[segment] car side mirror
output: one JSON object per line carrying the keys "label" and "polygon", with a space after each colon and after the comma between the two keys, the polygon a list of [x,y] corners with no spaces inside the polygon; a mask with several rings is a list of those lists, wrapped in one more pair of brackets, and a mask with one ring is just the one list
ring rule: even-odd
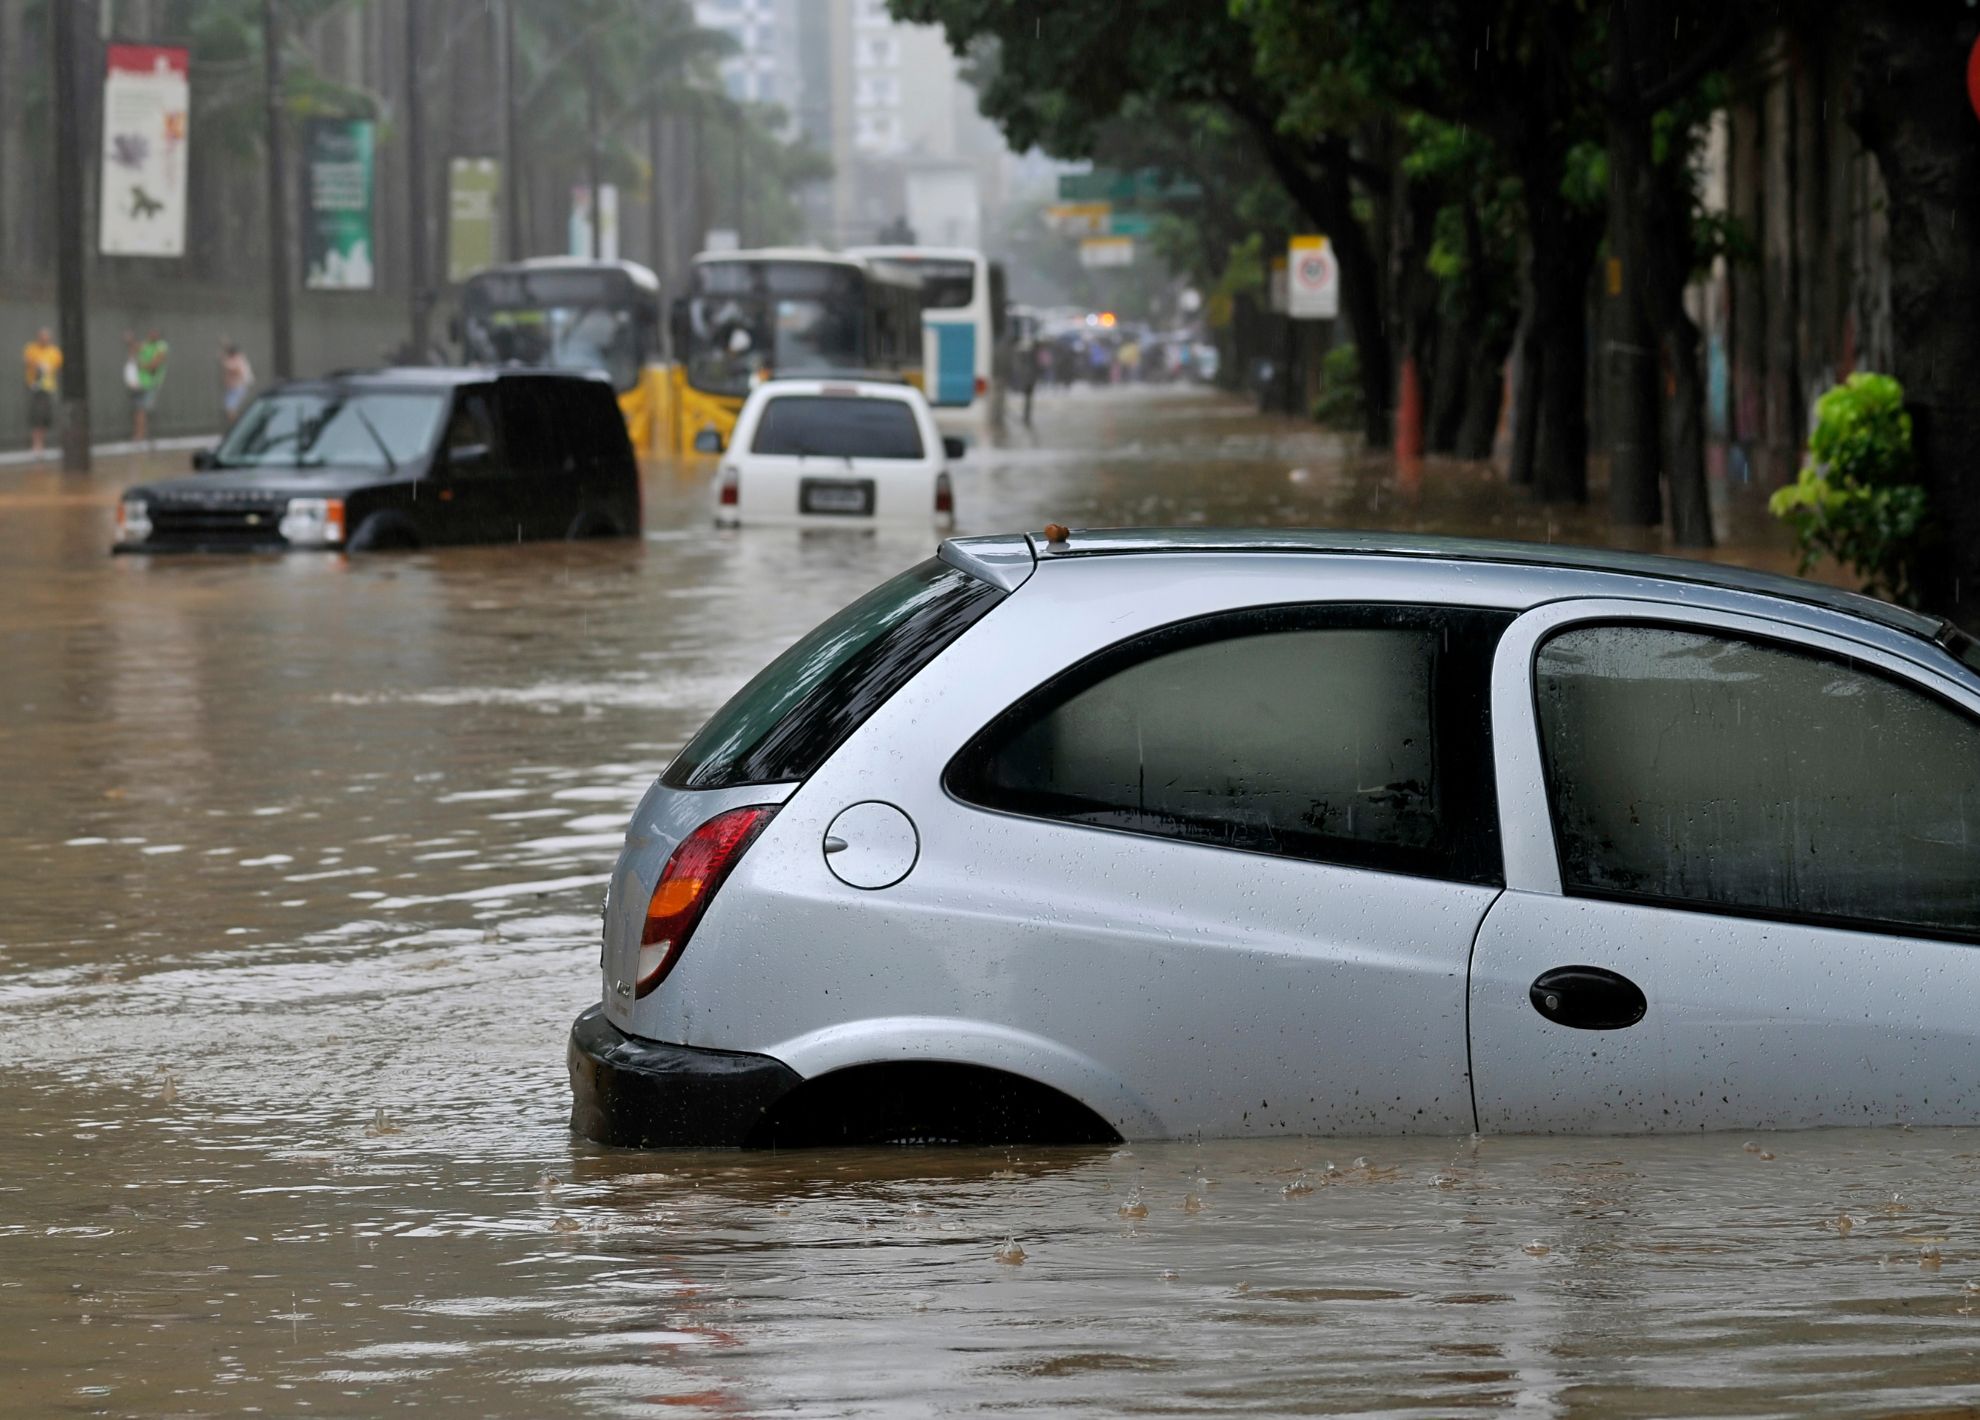
{"label": "car side mirror", "polygon": [[692,445],[696,452],[707,454],[721,454],[724,450],[724,444],[721,434],[714,428],[704,428],[696,434]]}
{"label": "car side mirror", "polygon": [[944,436],[942,440],[943,451],[946,458],[952,460],[964,458],[967,451],[967,446],[964,440],[955,436]]}
{"label": "car side mirror", "polygon": [[216,452],[211,449],[195,449],[191,456],[191,465],[194,470],[202,472],[212,470],[218,466]]}

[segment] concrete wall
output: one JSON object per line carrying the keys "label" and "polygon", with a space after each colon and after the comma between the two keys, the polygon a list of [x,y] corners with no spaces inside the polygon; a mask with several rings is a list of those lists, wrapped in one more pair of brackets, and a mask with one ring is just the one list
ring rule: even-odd
{"label": "concrete wall", "polygon": [[[155,326],[171,346],[171,359],[150,427],[157,436],[200,433],[219,428],[218,343],[224,338],[239,342],[262,382],[273,379],[263,277],[245,272],[241,284],[219,286],[164,279],[152,285],[91,289],[88,364],[92,430],[99,441],[129,437],[131,406],[121,377],[126,355],[122,333],[134,328],[140,336]],[[380,363],[383,354],[406,338],[410,322],[403,296],[297,294],[295,355],[298,375]],[[54,286],[20,287],[10,283],[0,288],[0,345],[7,377],[0,385],[0,449],[23,447],[27,440],[25,391],[16,364],[19,351],[39,325],[55,326]]]}

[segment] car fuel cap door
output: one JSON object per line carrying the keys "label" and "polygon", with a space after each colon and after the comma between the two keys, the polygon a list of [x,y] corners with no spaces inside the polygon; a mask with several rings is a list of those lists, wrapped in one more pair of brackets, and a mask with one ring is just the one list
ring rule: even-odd
{"label": "car fuel cap door", "polygon": [[879,801],[864,801],[843,809],[827,828],[823,843],[826,864],[835,877],[850,886],[864,890],[890,887],[905,878],[915,865],[919,849],[918,832],[909,817],[894,805]]}

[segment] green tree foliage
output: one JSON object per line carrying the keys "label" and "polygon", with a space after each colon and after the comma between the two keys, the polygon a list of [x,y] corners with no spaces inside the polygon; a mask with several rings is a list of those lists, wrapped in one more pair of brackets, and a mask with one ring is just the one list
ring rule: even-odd
{"label": "green tree foliage", "polygon": [[1888,375],[1859,372],[1821,396],[1799,479],[1771,496],[1770,511],[1794,531],[1804,574],[1826,553],[1862,580],[1863,591],[1909,605],[1916,601],[1916,565],[1926,509],[1926,490],[1912,480],[1915,471],[1911,422],[1900,383]]}

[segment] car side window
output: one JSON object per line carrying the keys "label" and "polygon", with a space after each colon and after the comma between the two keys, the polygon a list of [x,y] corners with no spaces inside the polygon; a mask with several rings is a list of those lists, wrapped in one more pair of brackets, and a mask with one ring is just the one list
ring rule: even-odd
{"label": "car side window", "polygon": [[491,397],[486,390],[470,389],[459,392],[446,431],[445,445],[449,464],[457,468],[491,470],[497,459],[496,425]]}
{"label": "car side window", "polygon": [[1635,624],[1583,626],[1562,632],[1543,645],[1536,660],[1537,705],[1563,884],[1567,891],[1901,932],[1980,935],[1980,727],[1971,716],[1920,689],[1854,662],[1759,639],[1675,627]]}
{"label": "car side window", "polygon": [[1509,616],[1466,609],[1298,606],[1245,610],[1182,623],[1124,642],[1064,672],[993,722],[956,756],[945,778],[950,791],[965,802],[1013,813],[1243,850],[1479,883],[1503,881],[1490,743],[1488,681],[1491,652]]}

